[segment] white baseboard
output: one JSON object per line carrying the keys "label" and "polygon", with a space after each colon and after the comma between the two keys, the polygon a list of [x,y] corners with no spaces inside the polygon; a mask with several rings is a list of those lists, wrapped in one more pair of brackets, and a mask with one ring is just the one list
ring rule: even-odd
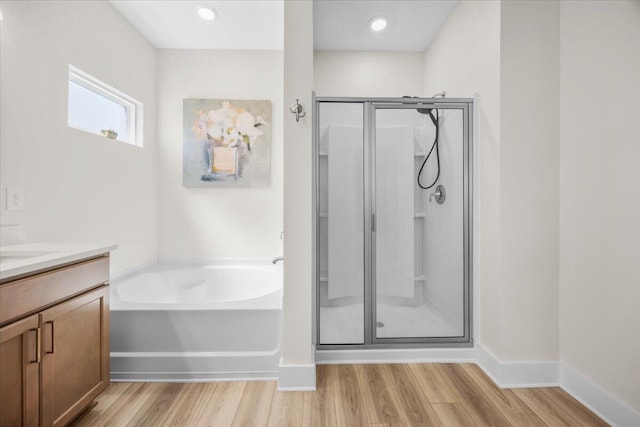
{"label": "white baseboard", "polygon": [[514,362],[504,362],[499,360],[489,351],[480,345],[476,345],[476,351],[477,363],[486,374],[501,388],[555,387],[560,385],[558,370],[558,363],[554,361],[536,361]]}
{"label": "white baseboard", "polygon": [[326,364],[361,364],[384,363],[473,363],[476,361],[474,348],[457,348],[452,349],[436,348],[416,348],[414,349],[381,349],[351,350],[316,350],[315,355],[316,363],[321,365]]}
{"label": "white baseboard", "polygon": [[110,352],[111,381],[187,382],[232,381],[276,380],[278,376],[278,368],[279,352]]}
{"label": "white baseboard", "polygon": [[182,383],[218,382],[241,381],[278,381],[278,371],[268,372],[231,372],[225,371],[223,372],[146,372],[142,373],[136,372],[111,372],[110,382],[152,382],[169,383],[173,382]]}
{"label": "white baseboard", "polygon": [[624,427],[635,427],[640,426],[640,414],[632,408],[609,393],[575,370],[564,363],[560,362],[559,367],[559,375],[561,387],[570,394],[577,400],[587,407],[605,421],[613,426]]}
{"label": "white baseboard", "polygon": [[278,391],[316,391],[316,364],[284,364],[281,359],[279,367],[279,372]]}

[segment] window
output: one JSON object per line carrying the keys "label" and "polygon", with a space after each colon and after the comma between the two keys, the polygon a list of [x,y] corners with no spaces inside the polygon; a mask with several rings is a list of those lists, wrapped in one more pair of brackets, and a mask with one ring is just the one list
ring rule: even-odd
{"label": "window", "polygon": [[142,146],[142,132],[143,104],[129,96],[69,64],[68,91],[68,125],[74,128],[138,146]]}

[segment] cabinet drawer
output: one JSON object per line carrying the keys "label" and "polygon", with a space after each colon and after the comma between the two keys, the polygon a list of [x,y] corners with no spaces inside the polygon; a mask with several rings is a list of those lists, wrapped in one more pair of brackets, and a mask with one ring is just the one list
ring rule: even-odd
{"label": "cabinet drawer", "polygon": [[109,256],[105,256],[88,260],[62,268],[21,279],[0,286],[0,325],[7,322],[33,312],[69,297],[80,293],[109,281]]}

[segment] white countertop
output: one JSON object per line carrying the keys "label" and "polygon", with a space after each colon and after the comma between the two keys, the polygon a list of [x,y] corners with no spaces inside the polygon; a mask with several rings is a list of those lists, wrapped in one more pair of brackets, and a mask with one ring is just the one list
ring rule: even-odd
{"label": "white countertop", "polygon": [[117,249],[117,245],[113,244],[64,244],[42,243],[23,243],[0,247],[0,280],[3,281],[14,277],[49,268],[59,265],[102,254]]}

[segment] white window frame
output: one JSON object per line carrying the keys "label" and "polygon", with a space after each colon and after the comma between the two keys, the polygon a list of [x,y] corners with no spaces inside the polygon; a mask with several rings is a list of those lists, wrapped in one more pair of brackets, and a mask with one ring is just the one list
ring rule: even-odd
{"label": "white window frame", "polygon": [[[103,82],[91,75],[70,64],[69,65],[68,81],[73,82],[124,107],[127,115],[127,127],[128,131],[127,135],[118,135],[117,141],[143,147],[143,103],[115,88]],[[101,135],[101,133],[90,129],[83,128],[71,123],[68,116],[68,126],[77,129],[97,135]]]}

